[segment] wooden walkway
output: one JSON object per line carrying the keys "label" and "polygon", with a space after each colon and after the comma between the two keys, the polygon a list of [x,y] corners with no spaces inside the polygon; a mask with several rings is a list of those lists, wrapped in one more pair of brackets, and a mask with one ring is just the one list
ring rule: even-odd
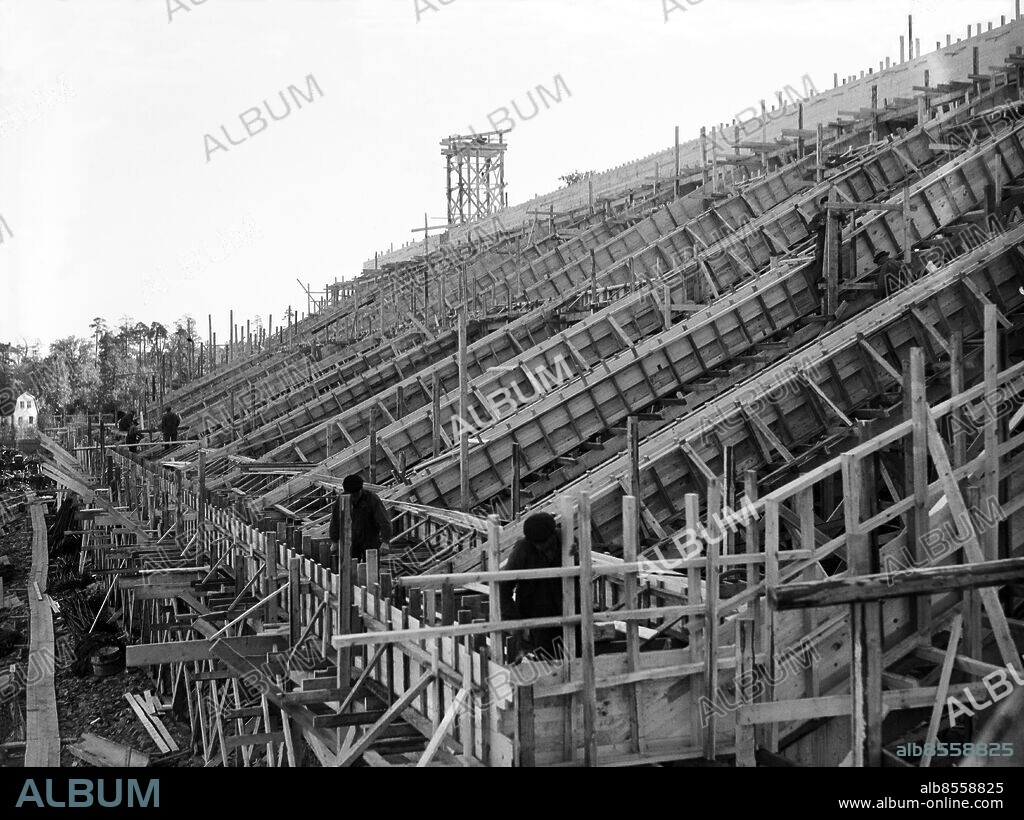
{"label": "wooden walkway", "polygon": [[60,767],[60,739],[54,683],[55,652],[52,615],[47,594],[48,550],[46,527],[41,502],[32,500],[30,510],[33,536],[32,555],[32,567],[27,594],[30,604],[30,651],[27,680],[26,701],[26,744],[25,767]]}

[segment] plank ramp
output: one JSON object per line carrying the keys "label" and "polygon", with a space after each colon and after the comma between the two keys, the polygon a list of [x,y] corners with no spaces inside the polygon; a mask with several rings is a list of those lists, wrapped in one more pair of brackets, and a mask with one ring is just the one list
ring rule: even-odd
{"label": "plank ramp", "polygon": [[[60,767],[60,738],[54,682],[54,668],[55,658],[52,614],[46,593],[48,568],[48,549],[45,522],[41,502],[33,500],[30,505],[32,532],[32,564],[28,594],[30,606],[30,650],[26,696],[26,741],[25,767]],[[43,598],[34,593],[36,584]]]}

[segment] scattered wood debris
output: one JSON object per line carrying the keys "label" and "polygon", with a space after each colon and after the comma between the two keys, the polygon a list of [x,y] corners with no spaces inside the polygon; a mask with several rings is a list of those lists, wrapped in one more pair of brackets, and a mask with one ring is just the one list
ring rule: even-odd
{"label": "scattered wood debris", "polygon": [[124,697],[132,708],[144,728],[162,753],[179,752],[179,747],[171,736],[161,720],[157,717],[151,694],[147,691],[146,698],[130,693],[125,693]]}
{"label": "scattered wood debris", "polygon": [[101,767],[149,767],[150,760],[149,756],[129,746],[111,741],[91,733],[85,733],[77,744],[68,746],[68,751],[76,757],[89,765]]}

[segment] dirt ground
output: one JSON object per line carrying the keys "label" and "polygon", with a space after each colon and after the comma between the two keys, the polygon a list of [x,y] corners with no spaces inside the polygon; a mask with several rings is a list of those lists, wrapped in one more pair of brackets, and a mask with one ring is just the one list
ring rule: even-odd
{"label": "dirt ground", "polygon": [[[75,635],[58,612],[54,617],[54,636],[58,659],[55,672],[55,690],[62,743],[61,766],[86,766],[66,749],[68,741],[74,741],[87,732],[130,747],[149,755],[152,765],[203,766],[202,759],[187,755],[182,759],[162,760],[163,756],[123,695],[128,692],[140,695],[153,687],[146,674],[139,670],[129,669],[107,678],[98,678],[89,671],[82,676],[75,674],[69,662],[71,654],[60,649],[75,646]],[[0,609],[0,640],[7,636],[7,645],[0,643],[0,673],[8,671],[13,664],[19,671],[18,677],[23,682],[29,654],[29,615],[27,581],[31,565],[31,523],[27,513],[16,522],[14,530],[6,535],[0,534],[0,556],[8,555],[13,566],[11,575],[4,583],[5,597],[17,596],[19,604],[11,609]],[[24,741],[25,692],[22,683],[13,699],[17,714],[12,707],[12,697],[0,689],[0,767],[22,767],[24,758],[23,748],[14,748],[3,752],[2,745]],[[190,727],[169,713],[158,715],[181,750],[190,752]],[[53,597],[59,605],[66,596],[56,592]]]}
{"label": "dirt ground", "polygon": [[[28,657],[28,634],[29,612],[26,588],[31,559],[31,534],[27,513],[11,524],[6,532],[0,533],[0,557],[10,559],[9,573],[4,579],[4,601],[0,603],[0,675],[7,675],[0,684],[0,744],[24,740],[24,691],[12,692],[9,673],[12,668],[24,667]],[[22,765],[22,754],[0,755],[0,765]]]}

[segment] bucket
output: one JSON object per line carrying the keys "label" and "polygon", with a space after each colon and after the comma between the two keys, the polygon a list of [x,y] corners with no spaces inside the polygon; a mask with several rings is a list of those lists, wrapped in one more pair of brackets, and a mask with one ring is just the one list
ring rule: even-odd
{"label": "bucket", "polygon": [[90,657],[90,662],[94,675],[99,678],[103,678],[118,674],[125,669],[124,651],[119,646],[107,646],[100,649]]}

